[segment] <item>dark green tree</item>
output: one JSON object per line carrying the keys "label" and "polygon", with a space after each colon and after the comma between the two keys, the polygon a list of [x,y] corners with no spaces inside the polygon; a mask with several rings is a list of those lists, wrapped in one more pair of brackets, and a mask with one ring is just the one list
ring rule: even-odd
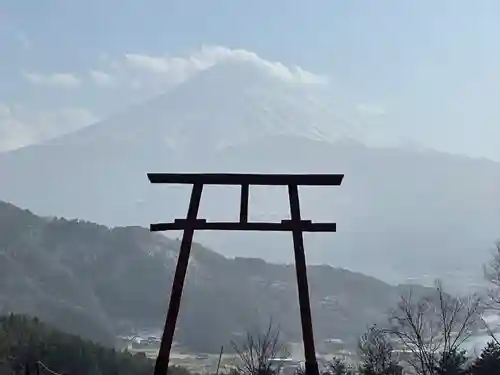
{"label": "dark green tree", "polygon": [[450,351],[441,355],[439,360],[435,369],[435,375],[465,375],[470,374],[470,370],[467,365],[468,359],[464,350],[454,349]]}
{"label": "dark green tree", "polygon": [[[153,371],[153,362],[144,356],[134,355],[101,346],[92,342],[83,340],[77,336],[62,333],[37,320],[23,316],[9,315],[0,318],[0,375],[40,375],[48,374],[75,375],[150,375]],[[190,375],[186,370],[173,367],[168,372],[172,375]]]}
{"label": "dark green tree", "polygon": [[487,345],[483,350],[479,357],[473,362],[471,369],[471,375],[487,375],[500,374],[500,345],[494,341],[490,341]]}

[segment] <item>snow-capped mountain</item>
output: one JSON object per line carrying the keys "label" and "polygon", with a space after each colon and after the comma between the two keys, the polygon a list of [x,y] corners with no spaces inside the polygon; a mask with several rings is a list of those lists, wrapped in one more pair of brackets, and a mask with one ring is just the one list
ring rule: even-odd
{"label": "snow-capped mountain", "polygon": [[243,143],[253,139],[278,135],[292,135],[315,140],[332,141],[340,135],[342,129],[335,127],[336,117],[334,104],[329,94],[327,86],[316,84],[305,84],[287,81],[278,76],[270,74],[269,68],[252,61],[242,61],[228,60],[213,66],[196,75],[184,83],[174,87],[164,94],[138,106],[131,108],[104,121],[53,141],[49,143],[91,143],[106,142],[110,140],[136,143],[138,139],[151,142],[162,142],[164,147],[179,152],[193,149],[216,150]]}
{"label": "snow-capped mountain", "polygon": [[[500,167],[498,163],[424,150],[389,148],[370,148],[350,138],[350,130],[344,127],[326,86],[319,84],[298,84],[271,74],[269,69],[250,60],[228,60],[203,71],[160,96],[89,127],[49,142],[0,155],[0,199],[32,209],[36,214],[83,218],[109,225],[143,225],[185,216],[189,190],[151,186],[146,179],[146,172],[206,172],[345,173],[343,185],[330,191],[304,189],[301,196],[304,215],[314,220],[335,220],[338,224],[338,234],[309,237],[306,244],[310,261],[347,267],[392,281],[427,274],[435,276],[458,272],[463,281],[466,273],[477,275],[492,243],[500,233]],[[201,240],[228,255],[263,256],[272,261],[292,260],[291,241],[288,237],[217,233],[203,235]],[[237,218],[238,192],[229,188],[208,188],[199,214],[211,218]],[[251,191],[250,216],[279,219],[288,214],[286,190]]]}

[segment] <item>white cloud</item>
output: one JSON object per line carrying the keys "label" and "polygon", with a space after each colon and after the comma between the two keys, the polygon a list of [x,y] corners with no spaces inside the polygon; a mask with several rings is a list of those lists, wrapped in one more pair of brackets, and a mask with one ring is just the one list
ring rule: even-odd
{"label": "white cloud", "polygon": [[78,87],[81,83],[80,79],[70,73],[63,73],[43,74],[32,72],[27,72],[23,71],[22,73],[25,79],[34,84],[44,85],[56,87],[67,88],[73,88]]}
{"label": "white cloud", "polygon": [[96,84],[102,86],[108,86],[113,85],[114,81],[111,75],[102,71],[96,70],[91,70],[90,73],[91,78],[94,82]]}
{"label": "white cloud", "polygon": [[108,65],[115,73],[120,75],[120,80],[126,81],[129,86],[135,88],[139,87],[164,86],[181,83],[194,75],[219,63],[227,61],[241,61],[253,63],[275,77],[290,82],[304,84],[323,84],[327,83],[326,77],[315,74],[298,67],[288,67],[279,62],[273,62],[263,59],[254,53],[243,49],[232,49],[221,46],[205,46],[185,56],[154,56],[137,53],[127,53],[122,59],[116,60],[101,56],[100,61]]}
{"label": "white cloud", "polygon": [[86,125],[92,124],[98,120],[96,116],[85,108],[69,107],[50,110],[36,111],[20,106],[3,104],[5,103],[0,103],[0,152],[12,150],[35,143],[39,142],[73,131]]}

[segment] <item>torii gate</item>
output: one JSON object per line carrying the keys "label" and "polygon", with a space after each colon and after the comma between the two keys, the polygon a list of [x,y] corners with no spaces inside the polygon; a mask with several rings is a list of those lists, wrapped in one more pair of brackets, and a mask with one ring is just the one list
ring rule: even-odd
{"label": "torii gate", "polygon": [[[151,183],[172,184],[192,184],[192,189],[187,217],[183,219],[176,219],[172,222],[166,223],[150,224],[150,231],[183,230],[183,235],[173,282],[168,310],[160,347],[155,367],[154,375],[166,375],[168,368],[171,350],[190,253],[194,230],[231,230],[254,231],[292,231],[293,237],[296,273],[304,349],[306,375],[319,375],[314,342],[307,276],[307,272],[303,241],[303,232],[336,232],[336,223],[314,223],[310,220],[301,220],[298,190],[298,185],[319,186],[339,186],[343,180],[344,174],[310,174],[306,175],[274,174],[177,174],[149,173],[148,177]],[[279,222],[248,222],[248,211],[249,185],[288,186],[291,220],[283,220]],[[197,218],[202,192],[204,185],[241,185],[240,218],[238,222],[208,222],[204,219]]]}

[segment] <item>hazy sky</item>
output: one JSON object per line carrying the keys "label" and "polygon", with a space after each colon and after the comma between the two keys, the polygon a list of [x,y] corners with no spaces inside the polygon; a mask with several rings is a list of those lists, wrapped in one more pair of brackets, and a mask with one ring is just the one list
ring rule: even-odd
{"label": "hazy sky", "polygon": [[0,0],[0,149],[9,149],[91,123],[129,104],[154,94],[240,49],[255,53],[262,59],[278,62],[291,67],[297,65],[310,72],[327,77],[333,92],[371,117],[363,126],[377,127],[372,132],[383,138],[388,134],[452,151],[500,159],[500,2],[496,0],[378,0],[312,0],[308,1],[288,0],[178,0]]}

